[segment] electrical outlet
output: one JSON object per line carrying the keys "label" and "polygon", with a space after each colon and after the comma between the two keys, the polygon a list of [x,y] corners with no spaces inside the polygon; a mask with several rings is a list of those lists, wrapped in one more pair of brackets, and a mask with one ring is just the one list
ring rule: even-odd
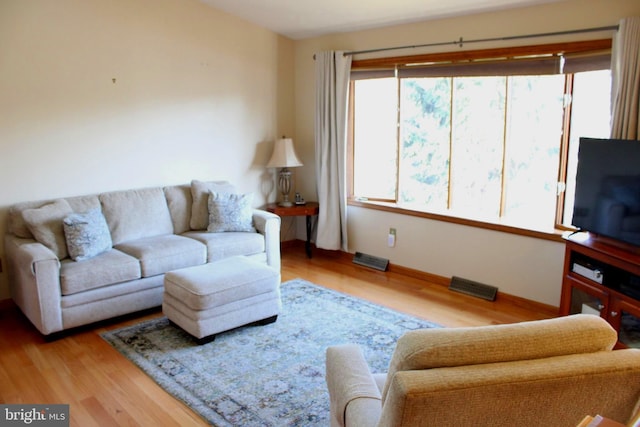
{"label": "electrical outlet", "polygon": [[396,241],[396,230],[395,228],[391,228],[389,229],[388,240],[388,246],[391,247],[395,247]]}

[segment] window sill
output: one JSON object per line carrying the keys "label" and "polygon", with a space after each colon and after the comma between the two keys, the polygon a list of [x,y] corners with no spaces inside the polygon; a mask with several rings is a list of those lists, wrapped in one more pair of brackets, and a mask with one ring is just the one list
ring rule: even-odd
{"label": "window sill", "polygon": [[352,199],[348,199],[348,205],[358,207],[389,212],[440,221],[497,231],[541,239],[558,242],[563,242],[562,235],[567,231],[558,229],[542,230],[538,230],[528,229],[512,225],[504,224],[497,222],[490,222],[448,215],[432,213],[401,207],[394,203],[373,201],[367,201]]}

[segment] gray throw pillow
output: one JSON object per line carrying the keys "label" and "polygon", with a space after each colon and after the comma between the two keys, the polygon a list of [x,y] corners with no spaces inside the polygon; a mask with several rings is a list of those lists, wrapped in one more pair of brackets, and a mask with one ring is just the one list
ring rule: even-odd
{"label": "gray throw pillow", "polygon": [[87,260],[111,249],[112,245],[112,241],[109,229],[104,216],[100,209],[92,209],[84,213],[74,213],[64,218],[63,224],[69,256],[76,261]]}
{"label": "gray throw pillow", "polygon": [[68,257],[62,222],[65,217],[73,211],[68,202],[64,199],[59,199],[52,203],[43,206],[39,208],[29,209],[25,209],[22,213],[23,218],[29,229],[37,241],[50,249],[60,260]]}
{"label": "gray throw pillow", "polygon": [[245,194],[219,193],[211,191],[209,194],[208,206],[209,214],[209,224],[207,228],[207,232],[255,232],[252,222],[252,216],[253,210],[252,205],[253,197],[253,193]]}

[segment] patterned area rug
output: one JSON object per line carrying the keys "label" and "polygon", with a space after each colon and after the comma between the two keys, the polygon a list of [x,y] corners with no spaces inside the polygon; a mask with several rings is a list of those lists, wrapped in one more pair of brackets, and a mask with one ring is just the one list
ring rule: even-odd
{"label": "patterned area rug", "polygon": [[373,372],[383,372],[387,369],[396,340],[407,330],[439,326],[344,294],[318,286],[300,279],[281,284],[283,309],[276,322],[265,326],[248,326],[220,334],[209,344],[198,346],[189,335],[172,325],[163,317],[102,334],[103,338],[143,370],[168,392],[183,401],[212,425],[221,426],[329,426],[329,400],[324,377],[325,349],[331,345],[345,343],[360,343]]}

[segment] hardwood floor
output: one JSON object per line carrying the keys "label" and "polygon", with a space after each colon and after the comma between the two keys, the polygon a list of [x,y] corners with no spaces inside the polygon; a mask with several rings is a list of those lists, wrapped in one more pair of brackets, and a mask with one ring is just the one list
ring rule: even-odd
{"label": "hardwood floor", "polygon": [[[61,403],[70,404],[71,426],[138,426],[201,426],[208,425],[186,406],[169,395],[145,374],[100,338],[100,332],[162,315],[159,309],[132,317],[82,329],[53,342],[46,342],[12,303],[2,303],[0,307],[0,403]],[[380,272],[352,264],[349,256],[315,250],[313,259],[307,259],[301,246],[295,244],[284,247],[282,253],[282,281],[302,278],[323,286],[347,293],[450,327],[471,326],[515,322],[553,317],[557,314],[550,307],[499,296],[495,303],[450,291],[445,286],[395,272],[393,267],[390,272]]]}
{"label": "hardwood floor", "polygon": [[[325,251],[314,250],[312,259],[307,259],[301,246],[295,246],[283,249],[282,266],[282,281],[300,277],[317,284],[343,292],[449,327],[459,327],[509,323],[548,318],[557,316],[557,308],[513,297],[498,294],[496,301],[492,302],[448,290],[448,282],[434,276],[430,282],[421,277],[412,277],[413,272],[391,266],[388,272],[382,272],[357,265],[352,263],[352,255]],[[406,274],[401,274],[393,271],[399,271]]]}

